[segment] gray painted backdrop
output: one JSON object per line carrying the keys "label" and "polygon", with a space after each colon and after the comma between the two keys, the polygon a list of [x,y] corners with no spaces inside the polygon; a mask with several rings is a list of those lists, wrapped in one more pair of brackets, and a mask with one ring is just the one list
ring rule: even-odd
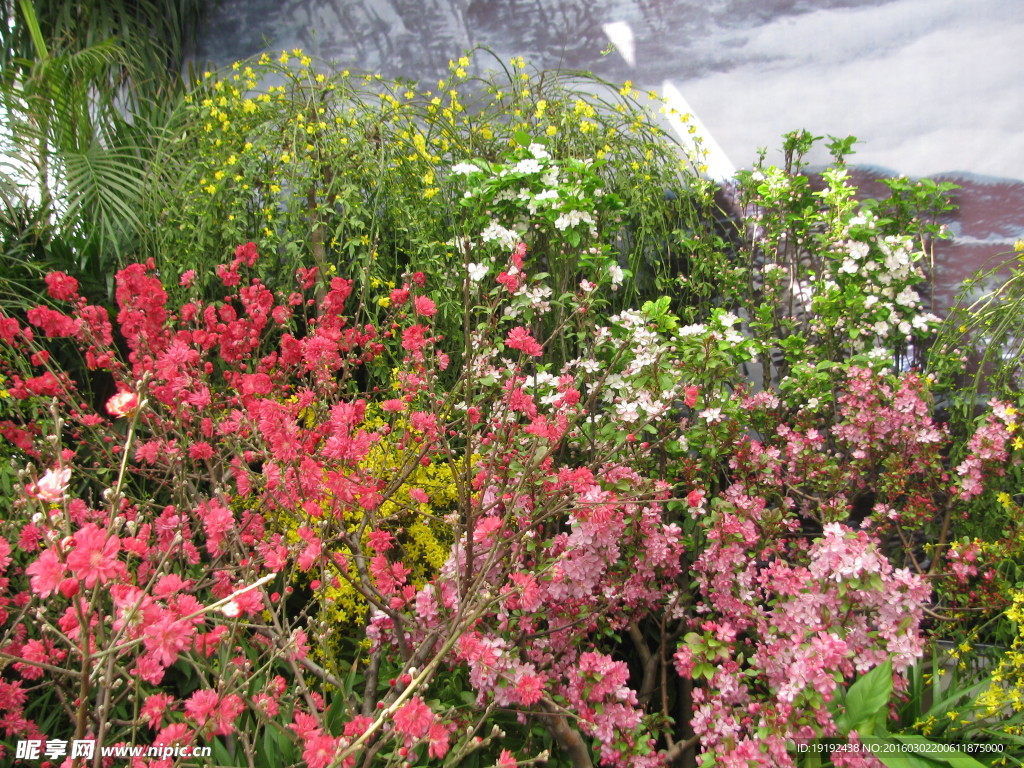
{"label": "gray painted backdrop", "polygon": [[[958,241],[942,251],[940,282],[948,294],[959,279],[1024,236],[1024,60],[1018,42],[1024,38],[1024,0],[386,0],[221,0],[211,15],[195,58],[218,66],[262,52],[300,47],[312,55],[350,68],[431,81],[446,73],[448,61],[475,45],[487,45],[504,58],[521,54],[535,66],[586,69],[614,81],[626,80],[680,100],[702,121],[705,137],[716,154],[714,169],[722,176],[753,161],[759,146],[776,147],[782,133],[803,127],[817,134],[856,135],[862,141],[855,156],[866,179],[887,173],[948,178],[962,185],[959,214],[950,221]],[[612,42],[616,50],[602,56]]]}

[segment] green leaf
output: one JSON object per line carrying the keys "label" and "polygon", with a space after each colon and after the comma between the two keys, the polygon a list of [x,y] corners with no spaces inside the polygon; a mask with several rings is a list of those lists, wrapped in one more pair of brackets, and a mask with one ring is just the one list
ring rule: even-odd
{"label": "green leaf", "polygon": [[263,752],[261,756],[262,760],[268,765],[280,764],[283,762],[280,757],[273,731],[269,726],[264,731],[262,742]]}
{"label": "green leaf", "polygon": [[215,760],[218,764],[228,766],[235,765],[234,758],[220,739],[215,738],[211,741],[212,749],[212,754]]}
{"label": "green leaf", "polygon": [[38,58],[44,61],[49,59],[49,54],[33,5],[30,0],[21,0],[20,5],[25,21],[30,33]]}
{"label": "green leaf", "polygon": [[516,143],[523,147],[528,147],[534,141],[530,134],[523,130],[517,130],[514,135],[514,139]]}
{"label": "green leaf", "polygon": [[892,694],[892,675],[891,662],[888,660],[856,680],[850,687],[846,696],[845,711],[840,718],[844,723],[840,728],[844,732],[851,730],[870,734],[873,729],[873,721],[881,714],[884,724],[885,710]]}

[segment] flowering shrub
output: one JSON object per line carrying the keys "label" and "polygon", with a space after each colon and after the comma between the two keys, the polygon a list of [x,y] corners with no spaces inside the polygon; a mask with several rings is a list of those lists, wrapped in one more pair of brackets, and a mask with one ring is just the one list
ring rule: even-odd
{"label": "flowering shrub", "polygon": [[[585,188],[564,220],[591,216],[605,239],[592,246],[615,246],[623,266],[643,274],[647,283],[664,282],[683,260],[710,275],[725,256],[714,248],[712,188],[699,174],[702,159],[699,149],[684,154],[647,108],[649,102],[687,124],[691,119],[627,85],[615,92],[593,78],[558,72],[532,72],[521,57],[504,63],[479,50],[452,62],[449,78],[420,87],[332,68],[296,50],[237,63],[225,73],[208,73],[196,84],[183,111],[183,128],[161,146],[160,163],[171,179],[148,211],[152,235],[145,249],[168,274],[194,269],[200,290],[215,290],[214,269],[238,242],[254,240],[264,257],[255,270],[271,288],[288,289],[274,281],[300,267],[339,268],[354,281],[355,294],[366,302],[371,277],[387,282],[406,270],[424,272],[430,279],[443,333],[454,341],[461,334],[462,288],[447,278],[463,259],[457,247],[464,237],[477,238],[483,227],[462,208],[463,178],[455,169],[471,163],[505,163],[518,138],[543,144],[562,170],[561,191],[571,193],[574,169],[584,157],[593,161],[585,178],[601,182]],[[575,258],[581,249],[561,250],[567,239],[534,238],[530,242],[532,259],[546,260],[556,294],[575,284]],[[519,174],[489,183],[518,195],[513,180],[540,193],[541,174]],[[555,207],[536,200],[530,226],[567,201],[564,196]],[[598,188],[622,205],[590,206]],[[631,280],[618,295],[618,308],[640,285]],[[686,231],[686,243],[675,233]]]}
{"label": "flowering shrub", "polygon": [[[374,174],[347,177],[351,193],[245,187],[262,164],[302,166],[290,180],[323,177],[317,100],[300,121],[313,149],[282,148],[252,120],[281,90],[251,98],[219,79],[197,109],[222,143],[260,139],[260,149],[201,189],[230,209],[266,214],[278,193],[306,202],[285,210],[313,227],[311,264],[299,263],[289,238],[241,244],[224,263],[191,266],[166,285],[171,261],[131,264],[116,274],[117,316],[81,297],[76,278],[57,272],[46,279],[50,302],[0,322],[7,400],[2,427],[21,466],[11,510],[0,526],[0,657],[10,671],[0,686],[3,736],[211,745],[219,764],[332,766],[486,763],[657,766],[697,753],[702,765],[795,765],[800,742],[824,738],[854,746],[883,736],[884,711],[925,646],[924,619],[964,609],[955,596],[989,582],[988,544],[954,541],[953,525],[1021,463],[1015,410],[995,399],[949,463],[951,435],[932,415],[929,378],[894,365],[925,337],[912,250],[870,207],[856,211],[842,172],[826,175],[827,189],[812,195],[787,173],[768,170],[758,206],[768,212],[755,252],[774,268],[745,295],[736,291],[742,268],[723,274],[718,306],[695,304],[681,320],[669,295],[627,307],[626,235],[617,227],[629,204],[614,149],[582,153],[555,140],[575,119],[586,137],[604,130],[590,102],[532,104],[533,133],[521,106],[510,149],[472,151],[406,120],[412,163],[430,162],[430,199],[452,193],[461,217],[432,229],[433,269],[367,270],[357,283],[337,275],[321,225],[348,205],[347,224],[362,232],[356,209]],[[97,391],[60,369],[51,349],[62,343],[79,349]],[[809,274],[814,295],[779,304],[773,274],[784,270],[795,287]],[[338,152],[366,126],[338,114],[330,139]],[[452,93],[426,112],[452,122],[461,111]],[[740,368],[759,359],[765,366],[761,389],[752,390]],[[788,202],[805,194],[817,202],[799,221]],[[290,285],[267,283],[288,256]],[[384,94],[385,111],[402,112],[396,95]]]}
{"label": "flowering shrub", "polygon": [[820,189],[804,171],[804,158],[818,139],[800,131],[786,136],[786,166],[780,167],[759,163],[754,170],[738,174],[738,198],[744,214],[744,249],[748,255],[738,266],[736,294],[758,344],[757,357],[764,382],[777,381],[786,398],[794,403],[828,404],[834,364],[856,358],[861,365],[895,365],[900,369],[921,365],[940,318],[928,311],[930,299],[923,266],[932,241],[946,235],[934,221],[939,212],[949,209],[948,194],[955,186],[927,181],[915,185],[903,180],[889,180],[889,199],[859,199],[844,160],[854,139],[833,139],[829,146],[835,162],[820,173]]}
{"label": "flowering shrub", "polygon": [[[129,353],[122,363],[107,314],[78,297],[74,279],[58,275],[50,292],[71,311],[40,308],[28,317],[42,336],[76,340],[94,370],[113,376],[117,388],[97,412],[36,352],[37,376],[12,378],[13,397],[48,396],[57,403],[56,433],[27,449],[35,459],[7,527],[8,619],[3,653],[18,666],[6,705],[8,735],[38,734],[33,687],[41,672],[67,696],[69,722],[45,734],[132,741],[140,721],[163,743],[234,735],[240,755],[301,754],[308,765],[349,764],[367,749],[438,758],[486,747],[474,734],[508,708],[547,727],[552,747],[586,756],[590,738],[603,765],[659,764],[662,730],[650,716],[650,693],[614,653],[616,634],[627,630],[650,657],[642,627],[660,613],[690,630],[675,656],[675,670],[695,680],[693,727],[709,760],[748,758],[785,765],[792,738],[836,734],[827,705],[839,682],[889,659],[898,672],[921,650],[918,622],[927,591],[918,577],[892,567],[874,535],[842,524],[848,510],[829,488],[829,470],[811,457],[821,440],[811,429],[777,427],[783,451],[737,435],[730,483],[688,488],[686,517],[670,523],[671,484],[654,478],[660,431],[713,395],[693,384],[729,352],[708,353],[708,335],[630,311],[593,330],[587,353],[549,374],[544,363],[548,342],[502,308],[536,286],[517,245],[502,272],[518,279],[487,294],[464,273],[467,290],[480,291],[481,314],[455,388],[438,390],[436,377],[449,364],[430,325],[435,309],[418,274],[390,293],[392,321],[379,328],[345,316],[351,284],[332,277],[315,301],[316,270],[300,271],[298,291],[276,295],[246,274],[259,260],[251,243],[217,271],[229,293],[219,302],[190,301],[174,310],[150,265],[133,265],[119,273],[117,329]],[[912,478],[935,470],[923,456],[941,435],[919,403],[920,383],[908,378],[894,391],[866,370],[851,377],[839,439],[911,461],[905,468],[865,449],[834,482],[847,488],[873,461]],[[435,466],[455,485],[451,512],[442,516],[454,542],[439,569],[411,578],[425,489],[408,487],[416,472]],[[368,662],[338,656],[336,602],[342,582],[370,606]],[[401,360],[394,393],[359,393],[359,370],[393,355]],[[4,340],[27,355],[37,342],[33,328],[10,322]],[[594,291],[587,285],[566,300],[570,317],[586,316]],[[1006,458],[982,435],[976,451],[982,464]],[[474,704],[433,693],[460,680]],[[804,540],[799,527],[819,509],[821,534]],[[386,443],[398,450],[384,472],[373,456]],[[677,581],[688,558],[696,574],[692,592]],[[778,402],[755,395],[745,407],[770,412]],[[907,423],[878,416],[881,395]],[[292,590],[298,573],[310,574],[307,590]],[[361,670],[362,692],[345,682]],[[313,660],[310,646],[336,649]],[[520,747],[538,749],[524,730]],[[879,526],[893,521],[880,505]],[[969,494],[971,471],[958,486]]]}

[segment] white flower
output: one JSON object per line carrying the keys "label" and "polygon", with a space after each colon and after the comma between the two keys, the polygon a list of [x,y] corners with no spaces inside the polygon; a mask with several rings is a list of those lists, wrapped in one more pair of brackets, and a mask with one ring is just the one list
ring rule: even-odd
{"label": "white flower", "polygon": [[584,278],[580,283],[580,289],[586,293],[592,292],[596,288],[596,284],[592,283]]}
{"label": "white flower", "polygon": [[637,421],[639,417],[638,408],[639,410],[639,404],[635,402],[622,402],[615,405],[617,414],[622,421],[629,423]]}
{"label": "white flower", "polygon": [[477,165],[471,163],[463,162],[452,166],[451,171],[453,173],[462,175],[466,175],[478,172],[481,170]]}
{"label": "white flower", "polygon": [[863,242],[855,241],[849,244],[849,253],[851,257],[858,260],[863,259],[869,254],[870,249],[868,244]]}
{"label": "white flower", "polygon": [[570,210],[559,215],[555,222],[556,229],[563,231],[570,227],[574,227],[581,223],[585,223],[589,225],[594,225],[594,218],[588,213],[575,210]]}
{"label": "white flower", "polygon": [[513,231],[503,227],[494,220],[481,232],[481,238],[485,241],[496,241],[503,246],[510,250],[516,246],[520,239],[518,234]]}
{"label": "white flower", "polygon": [[911,308],[917,305],[919,298],[915,290],[909,286],[906,286],[895,298],[895,302],[904,306]]}
{"label": "white flower", "polygon": [[722,421],[723,417],[721,408],[709,408],[702,411],[698,414],[700,417],[705,419],[710,423],[716,423]]}
{"label": "white flower", "polygon": [[489,271],[489,267],[487,264],[479,263],[470,263],[468,267],[469,277],[472,283],[478,282],[484,278]]}
{"label": "white flower", "polygon": [[683,337],[703,335],[707,330],[706,326],[701,324],[694,324],[681,327],[677,330],[678,335]]}
{"label": "white flower", "polygon": [[513,169],[517,173],[531,174],[540,172],[543,168],[538,161],[534,159],[525,159],[520,161],[519,161]]}
{"label": "white flower", "polygon": [[550,155],[546,150],[544,146],[538,143],[531,143],[528,148],[528,151],[537,159],[550,159]]}
{"label": "white flower", "polygon": [[843,262],[838,271],[851,274],[855,274],[859,268],[855,260],[851,258],[846,258]]}
{"label": "white flower", "polygon": [[724,328],[729,328],[739,322],[739,317],[730,312],[725,312],[718,317],[719,322]]}
{"label": "white flower", "polygon": [[624,278],[624,274],[622,269],[617,264],[609,265],[609,271],[613,285],[617,285],[621,284]]}

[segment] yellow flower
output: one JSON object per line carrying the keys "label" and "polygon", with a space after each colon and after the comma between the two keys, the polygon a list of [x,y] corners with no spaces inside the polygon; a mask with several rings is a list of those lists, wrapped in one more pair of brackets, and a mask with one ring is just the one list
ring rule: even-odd
{"label": "yellow flower", "polygon": [[549,125],[545,131],[546,135],[550,136],[554,136],[558,132],[558,128],[553,125]]}
{"label": "yellow flower", "polygon": [[291,155],[287,152],[281,154],[281,161],[286,164],[290,163],[291,161]]}
{"label": "yellow flower", "polygon": [[205,190],[208,194],[212,195],[216,193],[216,188],[213,184],[209,184],[204,188]]}
{"label": "yellow flower", "polygon": [[290,61],[290,57],[286,51],[282,51],[278,59],[281,64],[287,65]]}
{"label": "yellow flower", "polygon": [[377,300],[377,305],[383,308],[388,308],[390,305],[390,301],[391,301],[389,297],[382,297]]}

